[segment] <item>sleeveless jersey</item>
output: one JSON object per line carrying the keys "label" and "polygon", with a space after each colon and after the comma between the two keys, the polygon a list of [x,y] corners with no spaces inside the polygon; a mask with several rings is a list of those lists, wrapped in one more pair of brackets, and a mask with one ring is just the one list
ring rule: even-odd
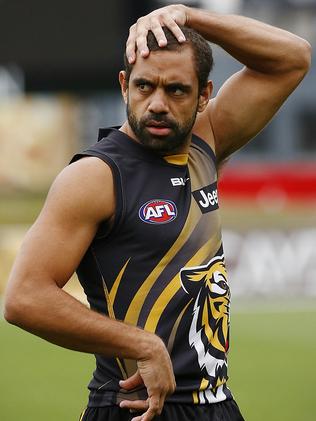
{"label": "sleeveless jersey", "polygon": [[[116,198],[116,208],[114,224],[109,230],[105,223],[101,225],[95,237],[78,267],[77,273],[92,309],[111,317],[156,333],[164,342],[170,354],[177,384],[175,392],[166,402],[174,402],[202,404],[219,402],[233,397],[227,387],[227,353],[229,345],[229,313],[230,295],[223,254],[218,203],[216,160],[212,149],[201,139],[193,135],[186,162],[178,162],[176,154],[167,161],[144,147],[119,130],[111,128],[100,130],[99,141],[81,154],[75,155],[72,162],[86,156],[98,157],[109,165],[113,174]],[[146,399],[146,388],[142,388],[129,392],[120,389],[119,381],[132,375],[137,369],[135,361],[96,355],[96,369],[90,384],[89,406],[93,407],[117,404],[123,399]]]}

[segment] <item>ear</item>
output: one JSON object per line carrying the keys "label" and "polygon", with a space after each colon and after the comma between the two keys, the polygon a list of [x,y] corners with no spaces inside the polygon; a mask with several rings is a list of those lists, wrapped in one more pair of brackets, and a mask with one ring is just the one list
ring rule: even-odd
{"label": "ear", "polygon": [[207,84],[207,85],[202,91],[199,97],[198,112],[200,112],[204,111],[211,97],[211,96],[213,89],[213,85],[212,81],[208,81]]}
{"label": "ear", "polygon": [[121,87],[121,91],[125,104],[127,104],[128,96],[128,83],[126,79],[126,72],[124,71],[120,71],[119,74],[119,82]]}

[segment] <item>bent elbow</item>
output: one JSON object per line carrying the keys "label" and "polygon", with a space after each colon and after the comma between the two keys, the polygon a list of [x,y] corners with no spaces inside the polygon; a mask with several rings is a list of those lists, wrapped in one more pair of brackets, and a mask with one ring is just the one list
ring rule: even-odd
{"label": "bent elbow", "polygon": [[28,307],[28,300],[22,297],[18,294],[7,293],[4,300],[4,308],[3,315],[5,320],[9,323],[23,328],[24,321],[27,316],[29,312]]}
{"label": "bent elbow", "polygon": [[304,39],[299,37],[295,37],[295,41],[290,43],[287,49],[284,50],[282,54],[282,62],[280,61],[280,66],[277,71],[280,71],[281,73],[294,76],[294,80],[301,80],[309,70],[311,66],[312,48],[310,43]]}
{"label": "bent elbow", "polygon": [[302,40],[301,55],[301,59],[300,61],[301,67],[305,74],[307,73],[311,66],[312,54],[312,49],[311,45],[308,41],[304,40]]}
{"label": "bent elbow", "polygon": [[16,302],[16,300],[15,300],[10,297],[5,297],[3,313],[4,318],[7,322],[11,324],[18,325],[21,317],[19,307]]}
{"label": "bent elbow", "polygon": [[303,78],[309,70],[311,66],[312,48],[310,43],[304,39],[300,38],[297,43],[296,47],[293,51],[292,56],[291,65],[288,69],[298,75],[299,79]]}
{"label": "bent elbow", "polygon": [[292,58],[288,61],[286,73],[287,73],[288,77],[291,82],[291,86],[294,86],[294,88],[302,81],[308,72],[311,66],[312,48],[309,42],[305,40],[300,38],[296,45],[295,49],[292,53]]}

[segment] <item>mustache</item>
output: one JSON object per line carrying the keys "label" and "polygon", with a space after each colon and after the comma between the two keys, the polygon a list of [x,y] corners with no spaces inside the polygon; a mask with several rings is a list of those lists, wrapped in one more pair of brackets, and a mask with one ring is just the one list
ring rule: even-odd
{"label": "mustache", "polygon": [[171,127],[172,128],[177,127],[177,123],[172,119],[163,114],[159,114],[151,113],[150,115],[146,115],[142,117],[141,122],[141,124],[146,125],[147,125],[153,122],[159,123],[165,126]]}

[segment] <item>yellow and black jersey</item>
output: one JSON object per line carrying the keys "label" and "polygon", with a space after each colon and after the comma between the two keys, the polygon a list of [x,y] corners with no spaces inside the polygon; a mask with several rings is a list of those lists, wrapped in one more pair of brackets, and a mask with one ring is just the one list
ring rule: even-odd
{"label": "yellow and black jersey", "polygon": [[[75,156],[73,162],[84,156],[97,156],[111,167],[114,179],[116,196],[116,209],[114,225],[109,229],[106,224],[102,224],[79,266],[77,273],[92,309],[114,318],[156,333],[162,338],[170,354],[176,379],[176,391],[166,401],[199,404],[219,402],[232,397],[227,385],[227,353],[229,345],[229,312],[230,296],[223,254],[218,204],[216,160],[212,149],[200,138],[193,136],[189,153],[162,158],[139,144],[117,129],[100,129],[99,141],[84,152]],[[93,407],[117,404],[123,399],[144,398],[147,390],[142,389],[127,393],[120,389],[119,380],[129,377],[137,370],[135,361],[96,355],[96,368],[90,386],[89,406]]]}

